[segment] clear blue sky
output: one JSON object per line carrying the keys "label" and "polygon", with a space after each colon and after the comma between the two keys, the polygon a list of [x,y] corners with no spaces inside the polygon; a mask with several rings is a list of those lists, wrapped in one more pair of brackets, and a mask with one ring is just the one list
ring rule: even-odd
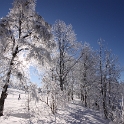
{"label": "clear blue sky", "polygon": [[[123,65],[124,67],[124,47],[124,0],[37,0],[36,10],[48,23],[52,24],[58,19],[65,21],[66,24],[72,24],[74,30],[77,35],[77,37],[78,41],[87,42],[95,49],[98,49],[97,41],[100,37],[105,40],[105,43],[108,47],[108,49],[111,49],[113,53],[117,55],[119,57],[119,61],[122,67]],[[4,17],[9,11],[9,7],[11,9],[13,0],[0,0],[2,1],[0,5],[0,17]],[[124,81],[124,75],[123,72],[121,77]]]}

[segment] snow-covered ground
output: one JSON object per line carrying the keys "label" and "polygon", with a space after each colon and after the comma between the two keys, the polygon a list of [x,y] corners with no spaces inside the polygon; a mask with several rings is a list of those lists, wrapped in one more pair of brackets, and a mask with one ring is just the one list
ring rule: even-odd
{"label": "snow-covered ground", "polygon": [[[108,124],[110,123],[106,120],[102,119],[100,113],[83,107],[78,104],[78,100],[73,103],[68,104],[65,108],[61,109],[58,110],[56,115],[53,115],[50,110],[50,109],[46,104],[42,102],[36,103],[36,102],[32,100],[29,105],[30,109],[28,112],[28,95],[25,95],[25,92],[20,90],[11,89],[9,88],[8,94],[9,94],[5,102],[4,115],[5,116],[0,117],[0,124]],[[21,98],[19,101],[18,99],[20,93]]]}

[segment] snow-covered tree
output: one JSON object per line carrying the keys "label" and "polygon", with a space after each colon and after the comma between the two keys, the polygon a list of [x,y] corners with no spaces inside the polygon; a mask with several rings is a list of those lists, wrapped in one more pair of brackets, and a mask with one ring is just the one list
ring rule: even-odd
{"label": "snow-covered tree", "polygon": [[112,114],[112,108],[115,108],[115,106],[117,107],[118,102],[119,98],[119,94],[118,89],[119,83],[118,79],[120,78],[120,73],[121,71],[120,66],[119,66],[117,57],[114,56],[111,52],[112,51],[107,50],[103,47],[102,40],[101,38],[99,41],[100,50],[99,48],[99,56],[98,73],[98,78],[99,76],[98,85],[98,89],[100,89],[100,103],[101,101],[100,105],[105,117],[105,118],[109,118],[110,114]]}
{"label": "snow-covered tree", "polygon": [[30,64],[40,65],[39,66],[49,62],[51,60],[50,56],[50,52],[54,44],[51,39],[52,35],[51,34],[51,26],[46,22],[45,22],[43,18],[35,12],[35,7],[36,1],[34,0],[14,0],[13,4],[13,8],[12,8],[7,16],[1,19],[0,20],[0,54],[1,62],[2,64],[0,65],[1,69],[1,80],[5,80],[5,84],[3,88],[0,100],[0,116],[4,115],[3,114],[4,103],[5,99],[7,96],[7,89],[11,79],[15,76],[22,80],[24,76],[28,78],[26,74]]}
{"label": "snow-covered tree", "polygon": [[96,80],[96,68],[97,62],[95,50],[94,52],[88,43],[84,43],[83,47],[82,48],[82,53],[83,53],[81,58],[79,62],[78,63],[78,68],[79,72],[78,76],[79,82],[80,95],[82,103],[84,103],[84,104],[87,108],[88,104],[88,100],[89,98],[91,99],[90,95],[92,95],[91,90],[92,92],[91,88],[92,89],[94,84]]}
{"label": "snow-covered tree", "polygon": [[57,55],[56,59],[57,63],[55,68],[57,75],[57,79],[58,79],[60,83],[60,87],[63,92],[64,87],[66,84],[66,78],[68,74],[71,69],[75,64],[77,62],[73,61],[75,56],[77,52],[76,52],[78,44],[76,41],[76,35],[73,30],[71,25],[66,25],[65,22],[59,20],[57,21],[56,21],[52,28],[53,30],[54,39],[57,45]]}

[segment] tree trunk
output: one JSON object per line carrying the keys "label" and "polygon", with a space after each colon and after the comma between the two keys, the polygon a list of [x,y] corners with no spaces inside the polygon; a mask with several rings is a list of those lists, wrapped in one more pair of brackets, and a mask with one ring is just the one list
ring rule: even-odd
{"label": "tree trunk", "polygon": [[104,86],[103,99],[103,105],[104,115],[106,119],[108,118],[108,114],[106,102],[106,84],[105,82]]}
{"label": "tree trunk", "polygon": [[111,109],[111,73],[109,68],[109,86],[108,91],[109,89],[108,93],[109,91],[109,106]]}
{"label": "tree trunk", "polygon": [[106,105],[105,99],[103,99],[103,105],[104,115],[107,120],[108,116]]}
{"label": "tree trunk", "polygon": [[10,78],[11,70],[9,70],[9,72],[7,74],[7,78],[6,82],[7,82],[4,86],[2,92],[0,100],[0,116],[3,116],[4,105],[5,99],[6,99],[8,94],[7,93],[8,85]]}
{"label": "tree trunk", "polygon": [[64,85],[62,77],[60,75],[60,88],[62,92],[63,90],[63,83]]}
{"label": "tree trunk", "polygon": [[84,101],[84,97],[82,89],[81,91],[81,99],[82,103]]}
{"label": "tree trunk", "polygon": [[[73,81],[71,87],[71,99],[73,102],[74,95],[73,91],[74,92],[73,88],[74,89],[73,83],[74,85],[74,79]],[[71,78],[75,79],[73,77]],[[73,71],[72,74],[73,75]]]}
{"label": "tree trunk", "polygon": [[6,83],[3,88],[0,100],[0,116],[3,116],[4,104],[5,100],[7,97],[7,93],[8,85],[10,81],[10,77],[13,63],[14,59],[16,56],[18,52],[18,45],[17,45],[15,50],[13,54],[12,53],[12,58],[10,62],[10,66],[9,70],[7,74],[6,81]]}
{"label": "tree trunk", "polygon": [[85,107],[87,107],[87,93],[85,89],[85,94],[84,98],[85,102]]}
{"label": "tree trunk", "polygon": [[4,104],[4,102],[7,96],[7,92],[8,84],[5,84],[3,88],[3,89],[0,100],[0,116],[3,116]]}
{"label": "tree trunk", "polygon": [[71,99],[73,102],[73,90],[71,93]]}
{"label": "tree trunk", "polygon": [[49,104],[48,101],[48,95],[47,98],[47,104]]}

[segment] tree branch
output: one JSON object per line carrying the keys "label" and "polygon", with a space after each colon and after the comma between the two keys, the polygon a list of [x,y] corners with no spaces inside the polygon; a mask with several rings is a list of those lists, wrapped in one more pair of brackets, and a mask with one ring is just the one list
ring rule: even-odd
{"label": "tree branch", "polygon": [[22,37],[22,39],[23,39],[31,35],[32,32],[30,32],[30,33]]}

